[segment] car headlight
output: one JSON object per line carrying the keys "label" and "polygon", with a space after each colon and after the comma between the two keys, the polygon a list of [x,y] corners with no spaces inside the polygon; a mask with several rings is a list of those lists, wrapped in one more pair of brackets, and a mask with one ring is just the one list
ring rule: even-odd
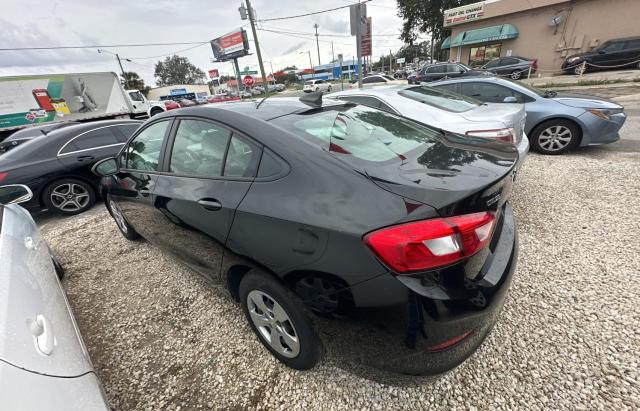
{"label": "car headlight", "polygon": [[607,120],[611,120],[611,116],[622,113],[625,110],[622,108],[617,108],[613,109],[587,109],[588,112],[602,119]]}
{"label": "car headlight", "polygon": [[578,61],[579,59],[580,61],[580,57],[572,57],[567,59],[567,63],[573,63]]}

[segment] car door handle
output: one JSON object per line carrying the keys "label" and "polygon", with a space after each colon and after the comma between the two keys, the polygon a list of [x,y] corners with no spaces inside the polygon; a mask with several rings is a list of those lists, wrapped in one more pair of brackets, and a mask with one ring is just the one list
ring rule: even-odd
{"label": "car door handle", "polygon": [[197,201],[197,203],[207,210],[216,211],[221,209],[222,208],[222,204],[218,201],[214,199],[202,199]]}
{"label": "car door handle", "polygon": [[77,159],[79,161],[90,161],[95,159],[95,157],[93,156],[88,155],[84,155],[82,156],[78,156]]}

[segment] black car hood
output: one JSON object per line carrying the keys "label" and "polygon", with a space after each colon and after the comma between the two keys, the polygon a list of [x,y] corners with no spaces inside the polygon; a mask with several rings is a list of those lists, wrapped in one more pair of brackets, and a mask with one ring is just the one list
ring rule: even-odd
{"label": "black car hood", "polygon": [[[504,202],[507,198],[489,199],[483,194],[487,188],[502,184],[505,177],[510,177],[518,158],[517,150],[513,145],[480,138],[471,138],[451,133],[443,133],[443,137],[405,156],[401,163],[396,162],[391,165],[371,167],[365,170],[372,181],[380,187],[409,199],[429,205],[439,210],[454,210],[458,212],[466,212],[481,211],[496,202]],[[497,190],[490,190],[492,196]]]}
{"label": "black car hood", "polygon": [[581,52],[583,53],[578,53],[568,56],[567,56],[565,60],[568,60],[572,58],[579,57],[585,57],[594,55],[594,53],[586,52]]}

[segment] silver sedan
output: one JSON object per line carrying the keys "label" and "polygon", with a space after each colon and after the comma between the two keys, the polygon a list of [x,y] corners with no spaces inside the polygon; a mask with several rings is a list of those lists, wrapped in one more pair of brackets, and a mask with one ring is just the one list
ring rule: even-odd
{"label": "silver sedan", "polygon": [[8,185],[0,187],[0,410],[109,410],[103,390],[95,373],[59,280],[63,272],[61,267],[48,248],[30,214],[16,203],[28,201],[32,195],[28,187],[21,185]]}

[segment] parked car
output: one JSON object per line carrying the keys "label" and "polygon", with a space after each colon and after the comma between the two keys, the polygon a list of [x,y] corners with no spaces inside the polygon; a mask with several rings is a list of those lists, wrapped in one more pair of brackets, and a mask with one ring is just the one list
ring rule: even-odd
{"label": "parked car", "polygon": [[217,95],[209,96],[208,103],[217,103],[231,101],[237,101],[241,99],[238,97],[232,96],[225,94],[219,94]]}
{"label": "parked car", "polygon": [[189,99],[183,98],[178,101],[181,107],[191,107],[197,105],[197,103]]}
{"label": "parked car", "polygon": [[394,72],[393,77],[396,79],[406,79],[408,75],[407,71],[403,69],[399,69]]}
{"label": "parked car", "polygon": [[610,143],[619,140],[619,131],[627,118],[622,106],[608,100],[594,96],[541,90],[523,83],[500,78],[483,76],[483,77],[448,80],[434,83],[430,86],[466,95],[487,103],[524,103],[527,114],[525,128],[525,132],[529,139],[532,149],[542,154],[562,154],[575,147]]}
{"label": "parked car", "polygon": [[416,77],[411,81],[416,84],[423,82],[429,82],[437,80],[460,77],[484,75],[487,72],[476,70],[462,63],[438,63],[426,66],[416,72]]}
{"label": "parked car", "polygon": [[171,110],[181,108],[180,104],[172,100],[164,100],[163,102],[165,106],[166,110]]}
{"label": "parked car", "polygon": [[356,103],[379,109],[408,118],[427,125],[471,137],[479,137],[493,139],[516,145],[519,154],[518,167],[523,163],[529,150],[529,143],[524,131],[526,114],[523,104],[506,104],[484,103],[475,99],[446,91],[424,86],[403,86],[378,87],[367,89],[354,89],[330,94],[329,98]]}
{"label": "parked car", "polygon": [[286,86],[284,84],[280,83],[276,84],[275,83],[275,87],[276,91],[280,92],[285,90],[286,88]]}
{"label": "parked car", "polygon": [[309,80],[304,83],[303,90],[305,93],[316,92],[331,92],[332,89],[331,84],[324,80],[321,80]]}
{"label": "parked car", "polygon": [[34,138],[48,135],[52,131],[79,123],[75,122],[61,122],[59,123],[47,123],[26,128],[18,130],[10,135],[0,143],[0,154],[8,151],[17,146]]}
{"label": "parked car", "polygon": [[261,95],[265,93],[264,88],[263,88],[260,86],[256,86],[252,88],[251,87],[250,92],[252,97]]}
{"label": "parked car", "polygon": [[529,59],[517,56],[509,56],[495,59],[484,65],[481,69],[488,71],[494,74],[506,77],[510,77],[511,79],[516,80],[536,73],[537,69],[537,59]]}
{"label": "parked car", "polygon": [[321,92],[298,100],[290,98],[200,106],[166,113],[146,122],[117,156],[95,164],[93,171],[102,177],[101,194],[121,233],[128,239],[144,238],[176,256],[193,269],[223,286],[242,308],[250,326],[267,350],[289,367],[309,369],[320,359],[323,348],[347,361],[409,374],[437,374],[458,365],[481,344],[496,320],[510,284],[517,257],[516,227],[508,200],[518,153],[513,146],[485,139],[468,139],[376,109],[351,103],[323,101]]}
{"label": "parked car", "polygon": [[417,72],[413,72],[409,74],[408,73],[407,80],[408,84],[419,84],[415,82],[417,81],[416,80]]}
{"label": "parked car", "polygon": [[91,168],[96,161],[116,154],[142,122],[138,120],[105,120],[78,124],[52,131],[44,138],[33,139],[0,156],[0,184],[25,184],[32,190],[34,196],[23,205],[36,211],[44,208],[66,215],[78,214],[90,208],[95,202],[99,180],[91,172]]}
{"label": "parked car", "polygon": [[[387,75],[373,75],[362,78],[362,84],[365,86],[374,86],[387,85],[400,84],[404,84],[404,81],[395,79]],[[353,85],[358,83],[356,82],[351,84],[350,88],[353,88]]]}
{"label": "parked car", "polygon": [[0,187],[0,289],[2,293],[2,309],[0,313],[0,395],[1,409],[30,411],[43,410],[110,410],[107,402],[59,280],[64,272],[61,265],[52,254],[29,213],[16,204],[29,200],[32,194],[28,187],[21,185],[7,185]]}
{"label": "parked car", "polygon": [[563,63],[562,70],[568,73],[582,74],[583,70],[590,71],[613,69],[620,69],[634,67],[640,69],[640,36],[635,37],[621,38],[607,41],[591,51],[568,56]]}

